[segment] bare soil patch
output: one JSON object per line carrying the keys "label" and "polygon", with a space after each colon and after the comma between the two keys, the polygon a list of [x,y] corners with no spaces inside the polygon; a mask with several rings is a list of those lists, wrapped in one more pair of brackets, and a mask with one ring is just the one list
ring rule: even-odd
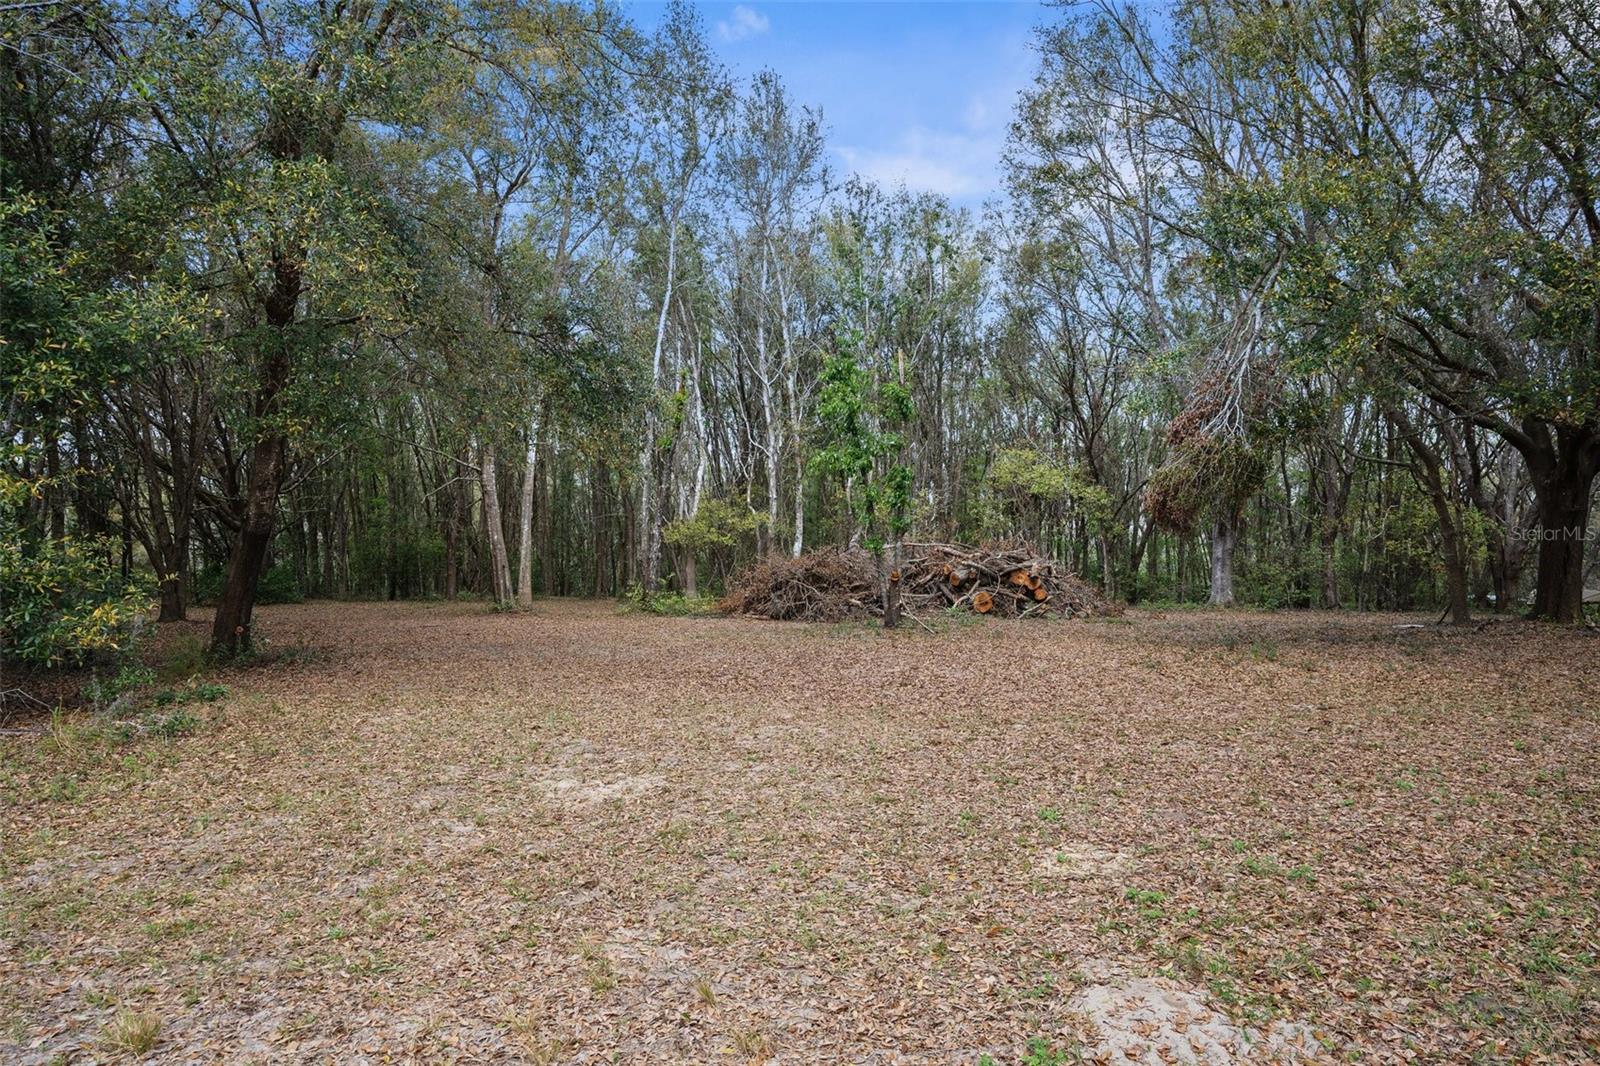
{"label": "bare soil patch", "polygon": [[982,621],[886,634],[868,627],[620,614],[612,604],[544,603],[531,615],[493,614],[478,605],[313,604],[263,609],[261,629],[288,656],[221,676],[230,691],[191,736],[112,741],[83,713],[36,733],[0,737],[0,1062],[115,1060],[107,1027],[158,1019],[154,1061],[744,1062],[1016,1063],[1030,1040],[1062,1061],[1204,1061],[1591,1061],[1598,1052],[1600,642],[1588,634],[1505,622],[1478,632],[1395,628],[1412,617],[1182,612],[1072,622]]}

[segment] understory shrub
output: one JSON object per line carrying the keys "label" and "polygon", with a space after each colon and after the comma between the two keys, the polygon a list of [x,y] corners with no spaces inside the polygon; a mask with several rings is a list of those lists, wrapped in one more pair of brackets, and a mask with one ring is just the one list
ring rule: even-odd
{"label": "understory shrub", "polygon": [[684,617],[717,613],[717,597],[710,595],[689,596],[680,592],[658,592],[646,600],[639,586],[633,585],[627,590],[624,599],[629,608],[660,616]]}
{"label": "understory shrub", "polygon": [[37,667],[49,667],[82,663],[90,654],[123,651],[130,645],[151,605],[153,589],[141,575],[123,576],[105,541],[72,538],[27,542],[17,533],[0,540],[0,658]]}
{"label": "understory shrub", "polygon": [[[304,592],[291,564],[279,563],[266,571],[260,579],[255,602],[259,605],[298,603],[304,601]],[[225,575],[222,566],[214,565],[203,569],[196,574],[192,586],[194,599],[197,603],[216,604],[221,596]]]}

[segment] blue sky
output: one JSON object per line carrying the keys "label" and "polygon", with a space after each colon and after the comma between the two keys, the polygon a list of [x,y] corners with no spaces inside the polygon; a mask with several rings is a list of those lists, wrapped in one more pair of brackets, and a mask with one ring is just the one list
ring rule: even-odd
{"label": "blue sky", "polygon": [[[938,192],[974,209],[1001,190],[999,161],[1016,91],[1030,82],[1036,63],[1030,48],[1033,27],[1051,16],[1050,10],[1036,2],[819,2],[809,0],[698,3],[709,36],[732,73],[741,81],[765,67],[778,72],[797,101],[823,108],[832,164],[838,176],[859,172],[886,185]],[[638,0],[625,6],[642,26],[654,25],[666,4]]]}

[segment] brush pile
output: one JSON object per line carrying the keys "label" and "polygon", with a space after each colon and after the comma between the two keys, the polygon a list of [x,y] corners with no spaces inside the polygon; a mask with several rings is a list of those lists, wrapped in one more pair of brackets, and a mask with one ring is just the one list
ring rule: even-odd
{"label": "brush pile", "polygon": [[[953,608],[1002,617],[1073,616],[1109,613],[1112,609],[1098,592],[1071,572],[1023,543],[972,546],[938,543],[906,543],[898,575],[902,608],[913,614],[927,614]],[[882,614],[874,559],[865,551],[826,547],[794,558],[778,557],[758,561],[738,576],[719,606],[723,611],[783,620],[836,621],[851,617]]]}
{"label": "brush pile", "polygon": [[777,620],[838,621],[854,615],[873,613],[876,607],[876,579],[873,558],[865,551],[828,547],[801,554],[795,558],[775,556],[757,561],[735,577],[727,595],[717,604],[722,612],[750,614]]}

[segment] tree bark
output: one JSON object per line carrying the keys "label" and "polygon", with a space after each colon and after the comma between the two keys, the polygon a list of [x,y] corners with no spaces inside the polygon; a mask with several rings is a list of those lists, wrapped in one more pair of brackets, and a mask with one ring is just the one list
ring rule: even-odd
{"label": "tree bark", "polygon": [[[444,520],[444,558],[443,595],[446,600],[455,600],[459,593],[459,572],[458,568],[459,528],[453,499],[447,499]],[[453,496],[453,492],[446,495]]]}
{"label": "tree bark", "polygon": [[[213,655],[236,656],[251,648],[251,618],[257,590],[270,547],[278,502],[288,460],[288,437],[272,418],[283,391],[288,387],[294,363],[295,328],[300,316],[299,306],[304,287],[305,246],[293,241],[285,246],[273,246],[267,266],[272,282],[261,304],[267,331],[261,374],[253,405],[256,420],[267,428],[252,450],[242,521],[230,557],[225,584],[213,624],[211,647]],[[271,122],[263,140],[275,160],[297,162],[304,158],[306,148],[296,130]]]}
{"label": "tree bark", "polygon": [[797,557],[803,553],[804,548],[806,509],[805,490],[805,462],[797,446],[795,458],[794,525],[791,556]]}
{"label": "tree bark", "polygon": [[213,623],[211,653],[228,658],[248,652],[252,646],[251,622],[256,595],[274,529],[278,499],[284,477],[288,447],[287,436],[269,420],[283,390],[288,386],[292,366],[291,329],[296,317],[302,278],[298,257],[277,252],[273,258],[273,287],[265,303],[265,316],[271,332],[253,413],[269,427],[252,449],[242,521],[230,557],[222,594]]}
{"label": "tree bark", "polygon": [[[541,437],[536,482],[537,552],[540,563],[540,586],[542,594],[549,596],[556,594],[556,579],[559,569],[556,563],[554,547],[554,508],[551,482],[557,469],[556,440],[547,430]],[[549,418],[547,413],[543,423],[548,426]]]}
{"label": "tree bark", "polygon": [[1424,464],[1423,486],[1427,492],[1439,523],[1441,543],[1441,554],[1446,574],[1447,614],[1452,624],[1459,625],[1469,624],[1471,619],[1466,561],[1459,526],[1447,492],[1438,459],[1418,451],[1418,456]]}
{"label": "tree bark", "polygon": [[594,546],[593,559],[592,596],[599,597],[609,592],[611,532],[605,506],[605,493],[609,491],[610,478],[603,461],[597,458],[593,463],[589,480],[591,539]]}
{"label": "tree bark", "polygon": [[1447,497],[1441,492],[1429,492],[1440,524],[1441,548],[1446,575],[1448,615],[1452,624],[1465,625],[1471,622],[1466,564],[1459,529]]}
{"label": "tree bark", "polygon": [[659,438],[656,409],[663,383],[663,363],[668,319],[676,284],[677,223],[681,203],[675,203],[667,217],[668,232],[667,267],[662,300],[658,314],[651,368],[651,402],[646,414],[645,432],[640,455],[639,556],[641,595],[647,600],[654,594],[659,566],[661,542],[661,495],[656,464],[656,455]]}
{"label": "tree bark", "polygon": [[1337,610],[1341,605],[1338,582],[1336,549],[1338,532],[1337,527],[1330,524],[1325,517],[1321,534],[1322,578],[1322,607]]}
{"label": "tree bark", "polygon": [[1113,555],[1109,536],[1103,531],[1096,534],[1096,545],[1102,572],[1102,589],[1105,596],[1108,600],[1114,600],[1117,595]]}
{"label": "tree bark", "polygon": [[685,549],[680,556],[679,569],[680,584],[685,595],[692,599],[698,597],[697,568],[697,561],[696,552],[692,549]]}
{"label": "tree bark", "polygon": [[158,622],[184,621],[186,612],[181,579],[164,579],[160,586],[160,604]]}
{"label": "tree bark", "polygon": [[1506,439],[1523,455],[1535,494],[1537,558],[1535,599],[1530,617],[1571,624],[1582,621],[1583,565],[1588,533],[1588,514],[1594,479],[1600,470],[1600,429],[1591,425],[1559,426],[1525,421],[1519,433]]}
{"label": "tree bark", "polygon": [[214,619],[211,644],[212,653],[229,658],[248,653],[253,646],[251,626],[254,602],[274,529],[277,501],[282,480],[286,441],[282,434],[270,431],[256,444],[252,454],[244,516],[231,553],[221,598]]}
{"label": "tree bark", "polygon": [[[526,454],[526,466],[521,488],[519,523],[519,556],[516,601],[518,608],[531,609],[533,602],[532,575],[533,535],[533,516],[536,482],[538,476],[537,429],[531,427],[529,442]],[[548,559],[544,564],[548,570]]]}
{"label": "tree bark", "polygon": [[486,537],[489,543],[492,590],[495,603],[502,607],[512,602],[512,588],[498,487],[495,446],[487,442],[483,445],[480,474],[483,496],[483,515]]}
{"label": "tree bark", "polygon": [[901,564],[903,555],[899,538],[895,537],[887,547],[878,553],[880,578],[882,586],[883,628],[888,629],[897,628],[900,616],[901,598]]}
{"label": "tree bark", "polygon": [[1537,472],[1534,477],[1537,499],[1537,525],[1534,531],[1537,541],[1536,591],[1531,616],[1561,623],[1579,623],[1582,619],[1584,549],[1587,543],[1591,488],[1595,475],[1593,465],[1581,462],[1579,457],[1568,455],[1541,476]]}
{"label": "tree bark", "polygon": [[1209,604],[1216,606],[1231,606],[1235,603],[1234,582],[1234,554],[1237,542],[1238,528],[1238,515],[1222,515],[1213,522],[1210,541],[1210,583]]}

